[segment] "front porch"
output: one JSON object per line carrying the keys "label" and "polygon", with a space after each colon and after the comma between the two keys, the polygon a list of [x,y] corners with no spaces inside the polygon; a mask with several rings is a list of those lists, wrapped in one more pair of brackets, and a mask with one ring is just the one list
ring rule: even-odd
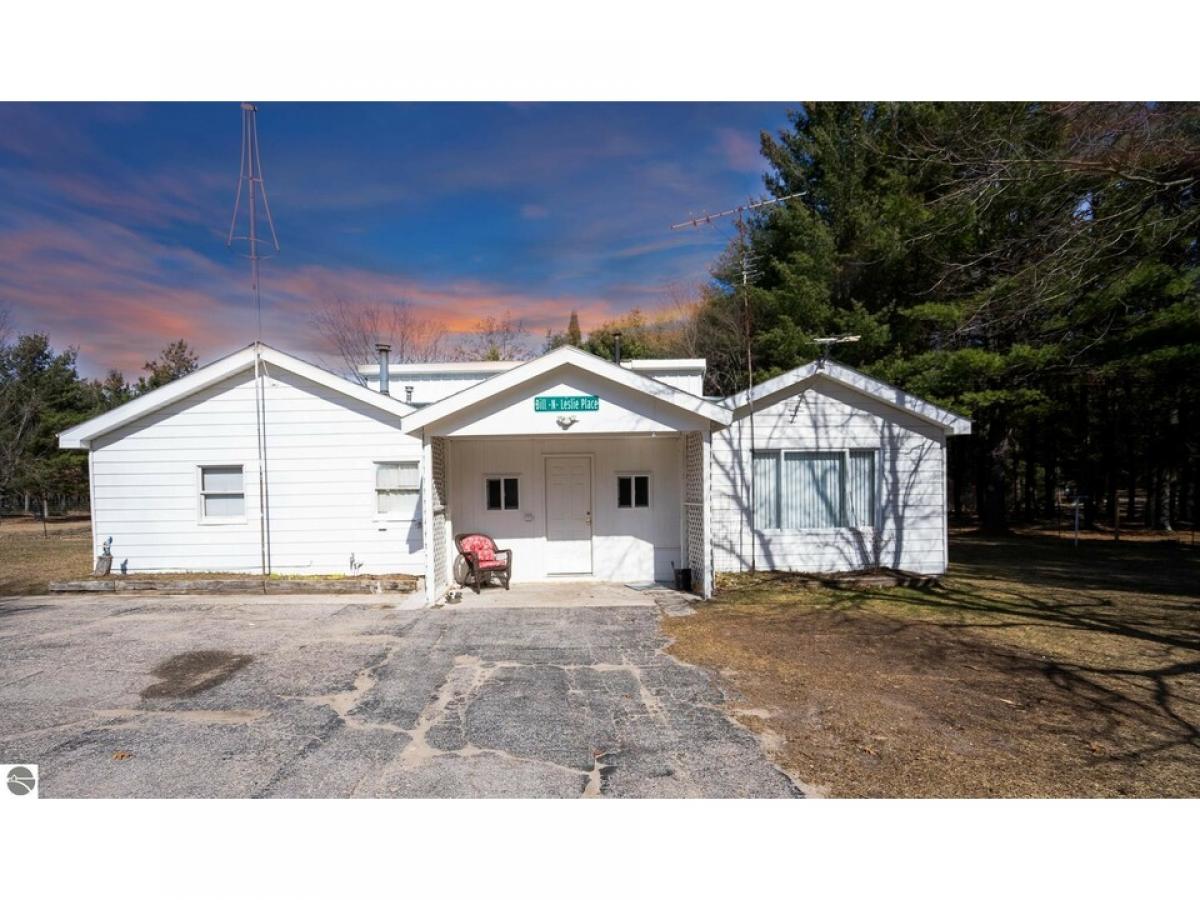
{"label": "front porch", "polygon": [[675,569],[690,569],[694,592],[707,599],[712,593],[710,522],[711,495],[710,466],[712,425],[728,423],[731,413],[706,400],[570,348],[561,348],[408,416],[403,430],[421,438],[423,449],[423,515],[427,598],[436,604],[454,584],[455,535],[478,532],[491,536],[500,548],[513,550],[513,585],[556,582],[673,583]]}
{"label": "front porch", "polygon": [[625,585],[674,584],[676,569],[690,569],[694,593],[707,597],[705,451],[708,445],[702,432],[565,436],[432,437],[427,448],[428,508],[431,603],[456,586],[457,535],[480,532],[493,538],[499,548],[512,551],[512,586],[546,586],[548,597],[569,585],[583,596],[617,596],[637,593]]}

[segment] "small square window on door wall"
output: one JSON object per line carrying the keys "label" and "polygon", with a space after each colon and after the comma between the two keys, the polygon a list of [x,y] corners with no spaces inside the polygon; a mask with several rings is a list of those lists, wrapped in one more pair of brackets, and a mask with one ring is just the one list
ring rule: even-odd
{"label": "small square window on door wall", "polygon": [[639,508],[649,508],[649,475],[641,475],[619,475],[617,481],[617,506],[622,509]]}
{"label": "small square window on door wall", "polygon": [[516,510],[520,508],[519,487],[519,479],[515,476],[494,476],[486,478],[486,509],[491,510]]}

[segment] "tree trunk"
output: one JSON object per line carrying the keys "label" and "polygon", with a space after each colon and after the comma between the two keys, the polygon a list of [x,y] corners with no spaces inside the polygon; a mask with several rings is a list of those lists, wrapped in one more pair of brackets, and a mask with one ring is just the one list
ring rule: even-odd
{"label": "tree trunk", "polygon": [[1005,429],[998,422],[994,434],[999,436],[994,439],[984,456],[985,476],[980,513],[982,530],[992,532],[1003,532],[1007,530],[1006,502],[1007,492],[1006,484],[1010,460],[1011,441]]}
{"label": "tree trunk", "polygon": [[1170,495],[1171,491],[1171,479],[1169,471],[1165,469],[1159,469],[1156,475],[1155,528],[1168,532],[1172,531],[1171,520]]}

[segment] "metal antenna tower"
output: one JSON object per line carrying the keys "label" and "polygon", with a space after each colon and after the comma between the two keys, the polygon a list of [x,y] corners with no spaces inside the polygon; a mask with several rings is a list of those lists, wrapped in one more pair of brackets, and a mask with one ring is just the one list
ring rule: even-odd
{"label": "metal antenna tower", "polygon": [[[235,241],[247,243],[245,255],[251,262],[251,285],[255,296],[257,320],[257,339],[262,340],[262,316],[259,267],[261,260],[276,255],[280,251],[263,178],[256,119],[257,107],[251,103],[242,103],[242,135],[239,172],[232,218],[227,239],[227,247],[233,250]],[[242,204],[243,188],[247,196],[247,228],[244,234],[238,234],[238,218]],[[258,237],[259,197],[269,232],[269,239]]]}
{"label": "metal antenna tower", "polygon": [[[752,317],[748,287],[752,278],[756,273],[754,269],[754,258],[750,255],[746,229],[745,213],[782,203],[803,196],[805,192],[797,192],[783,197],[751,202],[718,212],[706,214],[671,226],[672,231],[712,224],[720,219],[734,215],[738,232],[741,282],[740,287],[743,304],[743,321],[747,371],[751,462],[752,469],[756,447],[753,398],[754,376],[752,348]],[[749,502],[751,518],[755,510],[755,498],[752,476],[748,480],[750,498]],[[756,552],[757,538],[752,533],[751,546],[751,571],[756,570]]]}
{"label": "metal antenna tower", "polygon": [[[280,251],[263,178],[256,119],[257,107],[244,101],[241,105],[242,117],[242,135],[239,174],[232,217],[226,245],[233,250],[235,242],[246,242],[246,252],[241,254],[250,260],[251,284],[255,299],[257,322],[257,334],[255,343],[254,372],[259,498],[261,572],[264,579],[271,571],[269,492],[269,482],[267,470],[266,406],[265,364],[262,359],[262,309],[260,285],[260,262]],[[244,234],[238,234],[238,218],[242,205],[243,188],[246,192],[247,227]],[[260,199],[270,236],[267,240],[258,236],[258,222]]]}

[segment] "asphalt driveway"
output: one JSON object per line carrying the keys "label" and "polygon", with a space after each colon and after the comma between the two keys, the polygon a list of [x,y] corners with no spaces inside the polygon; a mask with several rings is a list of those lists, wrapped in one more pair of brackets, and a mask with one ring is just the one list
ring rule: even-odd
{"label": "asphalt driveway", "polygon": [[755,737],[728,717],[721,691],[704,670],[683,665],[667,654],[657,607],[399,610],[384,603],[348,603],[343,599],[237,603],[207,598],[55,597],[0,600],[0,762],[39,764],[42,797],[792,797],[801,792],[765,758]]}

